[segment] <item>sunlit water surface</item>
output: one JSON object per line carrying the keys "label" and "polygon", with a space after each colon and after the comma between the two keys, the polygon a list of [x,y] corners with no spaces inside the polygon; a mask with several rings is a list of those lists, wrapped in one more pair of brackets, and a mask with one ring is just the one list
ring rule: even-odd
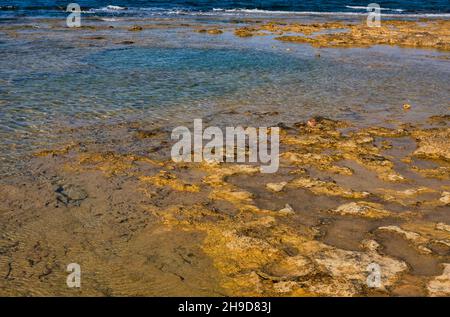
{"label": "sunlit water surface", "polygon": [[[62,128],[135,121],[164,122],[171,125],[188,122],[194,118],[208,117],[228,108],[245,113],[277,112],[277,115],[262,119],[258,124],[294,123],[315,115],[351,120],[360,124],[380,124],[388,120],[411,121],[422,121],[430,115],[449,113],[450,62],[446,53],[429,50],[402,49],[394,47],[376,47],[369,49],[314,49],[307,45],[280,43],[269,36],[241,39],[228,32],[218,36],[197,33],[188,28],[144,30],[133,45],[109,43],[102,45],[84,45],[81,39],[83,32],[65,31],[46,31],[45,36],[33,35],[43,31],[37,29],[21,30],[26,36],[12,37],[0,33],[0,158],[3,173],[12,173],[26,155],[40,149],[64,143],[57,131]],[[219,125],[257,124],[243,114],[240,118],[222,116]],[[405,102],[414,106],[407,114],[401,107]],[[104,36],[117,36],[114,30],[105,30]]]}

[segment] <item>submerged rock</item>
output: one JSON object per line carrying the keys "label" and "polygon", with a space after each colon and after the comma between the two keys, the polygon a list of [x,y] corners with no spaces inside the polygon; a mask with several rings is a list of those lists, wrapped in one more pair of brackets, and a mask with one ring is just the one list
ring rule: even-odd
{"label": "submerged rock", "polygon": [[219,29],[211,29],[206,32],[209,34],[216,35],[224,33],[223,32],[223,31]]}
{"label": "submerged rock", "polygon": [[254,31],[250,28],[245,27],[237,29],[236,29],[234,33],[236,36],[243,37],[250,37],[254,35],[253,32]]}
{"label": "submerged rock", "polygon": [[438,246],[438,249],[443,250],[448,250],[443,253],[449,254],[450,248],[450,235],[448,231],[447,232],[448,227],[443,223],[426,222],[417,220],[413,221],[410,221],[403,224],[402,228],[406,230],[415,232],[421,236],[421,241],[417,240],[416,244],[420,247],[431,248],[431,246]]}
{"label": "submerged rock", "polygon": [[142,31],[143,29],[143,27],[141,26],[136,25],[131,27],[127,30],[130,31],[135,31],[133,32],[138,31]]}
{"label": "submerged rock", "polygon": [[[332,163],[342,159],[342,156],[338,155],[333,156],[329,155],[314,153],[300,153],[286,152],[281,155],[281,158],[294,165],[307,166],[313,166],[323,171],[328,171],[336,174],[347,175],[349,176],[353,174],[353,172],[350,168],[343,166],[339,166]],[[292,142],[292,139],[286,139],[287,143]]]}
{"label": "submerged rock", "polygon": [[141,176],[140,179],[143,182],[147,182],[160,187],[167,186],[177,191],[198,192],[200,191],[200,185],[187,183],[177,178],[175,175],[163,170],[158,174],[154,176]]}
{"label": "submerged rock", "polygon": [[423,243],[428,241],[419,234],[414,232],[404,230],[397,226],[391,225],[392,226],[387,226],[379,227],[378,230],[393,232],[399,234],[403,236],[408,240],[415,243]]}
{"label": "submerged rock", "polygon": [[[422,202],[420,197],[427,194],[434,193],[437,191],[430,188],[424,187],[420,187],[418,188],[414,188],[403,190],[395,190],[380,188],[379,191],[381,191],[380,195],[384,200],[398,203],[404,206],[414,206]],[[426,201],[425,203],[430,204],[432,202]]]}
{"label": "submerged rock", "polygon": [[436,168],[431,168],[427,169],[423,168],[420,168],[416,166],[412,166],[411,169],[415,172],[422,174],[425,177],[434,178],[443,180],[447,180],[450,179],[450,167],[442,166],[440,166]]}
{"label": "submerged rock", "polygon": [[88,196],[88,195],[85,190],[79,187],[79,186],[67,184],[67,185],[58,186],[58,187],[55,192],[56,192],[57,201],[62,203],[66,206],[79,206],[83,200],[85,200]]}

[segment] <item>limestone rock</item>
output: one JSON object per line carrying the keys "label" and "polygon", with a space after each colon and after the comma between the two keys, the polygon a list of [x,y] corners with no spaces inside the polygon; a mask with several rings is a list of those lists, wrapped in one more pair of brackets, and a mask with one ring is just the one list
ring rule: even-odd
{"label": "limestone rock", "polygon": [[295,212],[292,207],[288,204],[286,204],[284,208],[278,211],[281,213],[286,214],[295,214]]}
{"label": "limestone rock", "polygon": [[323,194],[330,196],[338,196],[346,198],[352,198],[356,199],[368,197],[371,194],[367,192],[362,192],[354,191],[351,189],[344,188],[340,186],[333,182],[329,182],[323,181],[317,179],[305,178],[298,178],[289,183],[289,186],[296,188],[305,188],[318,195]]}
{"label": "limestone rock", "polygon": [[373,203],[361,201],[357,202],[353,202],[345,204],[340,206],[336,209],[330,212],[345,215],[351,215],[364,217],[371,218],[381,218],[386,217],[390,215],[389,211],[384,210],[380,204]]}
{"label": "limestone rock", "polygon": [[440,159],[450,161],[450,147],[448,146],[448,142],[450,135],[450,128],[443,128],[439,129],[419,130],[412,135],[417,139],[418,143],[418,147],[413,154],[416,156],[431,159]]}
{"label": "limestone rock", "polygon": [[428,283],[427,288],[430,296],[450,296],[450,264],[446,263],[448,264],[444,264],[444,270],[442,274],[442,275],[436,277]]}
{"label": "limestone rock", "polygon": [[449,205],[450,203],[450,192],[443,192],[441,198],[440,197],[439,201],[446,205]]}
{"label": "limestone rock", "polygon": [[450,232],[450,225],[448,225],[444,223],[437,223],[435,227],[438,230]]}
{"label": "limestone rock", "polygon": [[287,182],[282,182],[278,183],[267,183],[266,186],[268,189],[274,192],[279,192],[283,190],[283,189],[287,184]]}
{"label": "limestone rock", "polygon": [[380,230],[392,232],[402,235],[407,240],[417,243],[422,243],[427,242],[427,240],[423,238],[420,234],[410,231],[403,230],[403,229],[397,226],[391,225],[392,226],[387,226],[379,227],[378,230]]}

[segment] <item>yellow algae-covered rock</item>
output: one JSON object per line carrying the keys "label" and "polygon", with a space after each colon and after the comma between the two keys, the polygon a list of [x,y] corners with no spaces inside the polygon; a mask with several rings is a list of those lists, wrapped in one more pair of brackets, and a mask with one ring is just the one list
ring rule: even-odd
{"label": "yellow algae-covered rock", "polygon": [[424,187],[421,187],[417,188],[413,188],[400,191],[396,190],[385,189],[383,190],[387,193],[387,197],[391,196],[394,197],[402,197],[402,198],[415,196],[418,195],[425,193],[431,193],[435,192],[435,190],[430,188]]}
{"label": "yellow algae-covered rock", "polygon": [[382,188],[378,189],[380,195],[383,199],[387,201],[391,201],[399,203],[405,206],[416,205],[420,201],[419,198],[422,194],[436,193],[436,190],[430,188],[424,187],[417,188],[413,188],[404,190],[395,190]]}
{"label": "yellow algae-covered rock", "polygon": [[438,276],[437,276],[428,283],[427,288],[428,291],[430,296],[450,296],[450,264],[447,263],[443,265],[444,269],[442,275]]}
{"label": "yellow algae-covered rock", "polygon": [[365,134],[366,133],[371,136],[375,137],[375,136],[379,137],[390,138],[397,138],[409,135],[409,131],[405,129],[401,128],[394,129],[383,127],[370,127],[362,129],[357,133],[361,134]]}
{"label": "yellow algae-covered rock", "polygon": [[411,109],[411,105],[406,103],[404,105],[403,103],[403,108],[404,110],[408,110]]}
{"label": "yellow algae-covered rock", "polygon": [[308,290],[324,295],[343,296],[352,296],[361,292],[369,287],[367,280],[369,273],[368,266],[373,263],[377,264],[380,268],[381,277],[379,286],[382,290],[394,284],[407,269],[407,265],[403,262],[389,257],[380,255],[375,252],[368,253],[344,250],[331,247],[319,242],[312,241],[305,244],[314,245],[308,247],[316,250],[313,254],[314,262],[321,266],[333,279],[329,281],[325,279],[325,283],[319,280],[311,284]]}
{"label": "yellow algae-covered rock", "polygon": [[336,141],[332,138],[323,135],[317,134],[303,134],[298,136],[290,135],[282,136],[281,138],[281,142],[285,144],[292,145],[305,146],[309,146],[313,145],[318,147],[322,147],[329,146],[335,143]]}
{"label": "yellow algae-covered rock", "polygon": [[238,174],[254,174],[259,172],[260,170],[258,166],[254,166],[237,164],[232,165],[216,164],[203,164],[201,169],[205,171],[210,175],[204,177],[203,182],[211,186],[222,186],[225,182],[227,177]]}
{"label": "yellow algae-covered rock", "polygon": [[376,252],[380,248],[380,244],[377,241],[373,240],[365,240],[361,241],[361,247],[366,250],[370,252]]}
{"label": "yellow algae-covered rock", "polygon": [[348,159],[352,159],[356,161],[368,169],[376,172],[379,178],[385,181],[397,182],[401,182],[405,181],[405,178],[394,170],[394,165],[391,161],[380,155],[376,154],[367,154],[363,153],[355,155],[348,153],[344,153],[344,157]]}
{"label": "yellow algae-covered rock", "polygon": [[250,37],[254,35],[254,31],[256,31],[252,28],[246,27],[241,27],[243,28],[236,29],[234,33],[236,36],[243,37]]}
{"label": "yellow algae-covered rock", "polygon": [[450,233],[450,225],[448,225],[444,223],[437,223],[435,227],[437,230],[446,231]]}
{"label": "yellow algae-covered rock", "polygon": [[274,192],[279,192],[283,190],[283,189],[287,184],[287,182],[281,182],[277,183],[267,183],[265,187]]}
{"label": "yellow algae-covered rock", "polygon": [[291,215],[291,214],[295,214],[295,212],[293,208],[288,204],[286,204],[284,208],[283,208],[278,211],[282,214]]}
{"label": "yellow algae-covered rock", "polygon": [[206,33],[214,35],[222,34],[223,32],[222,30],[218,29],[210,29],[206,31],[208,32]]}
{"label": "yellow algae-covered rock", "polygon": [[297,256],[287,257],[281,258],[279,261],[272,263],[265,268],[265,272],[271,279],[276,280],[295,280],[301,277],[306,276],[314,272],[315,269],[314,264],[310,259],[305,256],[301,255],[295,255]]}
{"label": "yellow algae-covered rock", "polygon": [[[426,47],[445,50],[450,50],[449,40],[450,36],[448,31],[449,27],[449,21],[430,21],[420,24],[414,21],[385,21],[381,27],[373,28],[367,27],[366,23],[356,24],[322,23],[316,23],[312,24],[316,28],[298,27],[296,23],[285,25],[275,24],[265,30],[271,31],[276,35],[275,31],[288,31],[292,33],[299,33],[299,35],[287,35],[274,38],[278,40],[299,43],[308,43],[315,47],[368,47],[374,45],[396,45],[410,47]],[[323,30],[322,34],[311,35],[312,30]],[[345,29],[345,32],[325,32],[328,30],[334,30],[336,29]]]}
{"label": "yellow algae-covered rock", "polygon": [[78,144],[74,143],[71,143],[62,148],[50,150],[45,150],[34,153],[34,156],[40,157],[44,157],[49,155],[53,156],[57,156],[64,155],[68,154],[71,150],[76,148]]}
{"label": "yellow algae-covered rock", "polygon": [[[221,272],[226,272],[229,285],[233,284],[237,276],[243,276],[238,273],[243,267],[257,271],[262,283],[259,292],[267,294],[280,293],[291,296],[295,295],[295,291],[300,289],[305,293],[320,295],[351,296],[361,293],[367,286],[368,265],[374,262],[381,266],[381,279],[382,287],[391,286],[407,268],[406,264],[400,261],[374,253],[368,254],[361,252],[347,251],[331,247],[322,243],[311,241],[298,246],[301,254],[289,258],[279,250],[271,239],[270,246],[253,239],[247,239],[237,238],[235,234],[225,234],[231,241],[226,244],[227,248],[231,248],[233,252],[224,257],[225,253],[218,248],[217,240],[209,247],[216,250],[213,254],[223,259],[218,259],[218,267]],[[295,283],[277,284],[290,281]],[[268,252],[263,252],[264,248]],[[234,271],[239,267],[239,271]]]}
{"label": "yellow algae-covered rock", "polygon": [[446,228],[438,223],[416,220],[414,221],[406,222],[401,225],[403,229],[414,232],[422,236],[422,241],[427,241],[441,239],[441,240],[446,239],[450,239],[450,235],[447,231],[442,229]]}
{"label": "yellow algae-covered rock", "polygon": [[234,204],[238,207],[240,207],[244,204],[251,204],[253,195],[249,192],[237,189],[233,187],[229,186],[230,187],[225,187],[217,189],[212,190],[209,196],[210,199],[225,200],[230,202]]}
{"label": "yellow algae-covered rock", "polygon": [[411,169],[415,172],[422,174],[424,177],[441,179],[444,180],[449,180],[450,178],[450,167],[440,166],[436,168],[427,169],[423,168],[420,168],[416,166],[412,166]]}
{"label": "yellow algae-covered rock", "polygon": [[[157,215],[162,218],[167,226],[184,230],[191,230],[204,233],[204,239],[201,247],[203,251],[211,260],[219,275],[219,282],[225,294],[237,296],[309,296],[314,295],[337,296],[352,296],[365,294],[367,290],[368,265],[374,262],[381,266],[381,290],[395,283],[407,268],[403,262],[379,255],[376,247],[366,248],[366,252],[347,251],[313,240],[315,236],[314,229],[306,230],[299,234],[298,230],[285,223],[280,223],[277,213],[269,216],[254,212],[251,208],[240,208],[238,214],[231,216],[224,214],[217,218],[217,213],[200,204],[191,207],[173,206],[161,210],[151,207]],[[252,206],[251,194],[225,182],[218,186],[213,186],[212,197],[228,199],[239,206]]]}
{"label": "yellow algae-covered rock", "polygon": [[336,209],[329,211],[332,213],[336,213],[342,215],[348,215],[364,217],[371,218],[382,218],[390,216],[392,214],[388,211],[383,209],[382,205],[374,203],[368,202],[361,201],[357,202],[353,202],[345,204],[340,206]]}
{"label": "yellow algae-covered rock", "polygon": [[[138,156],[109,153],[77,153],[71,164],[82,170],[101,170],[108,176],[129,175],[126,185],[133,190],[136,184],[144,194],[138,205],[152,213],[151,218],[162,223],[158,230],[169,232],[175,236],[182,232],[198,237],[195,246],[214,271],[221,294],[233,296],[358,296],[381,292],[388,294],[402,282],[408,269],[406,263],[382,253],[394,256],[395,251],[382,249],[376,240],[381,237],[380,244],[385,242],[386,237],[406,240],[429,258],[444,259],[450,248],[449,226],[443,222],[425,222],[421,207],[428,211],[434,206],[441,206],[435,210],[441,214],[449,200],[449,189],[436,181],[424,183],[431,187],[406,188],[392,184],[386,189],[374,182],[375,189],[368,189],[374,196],[364,190],[371,188],[370,179],[360,179],[366,177],[355,162],[377,173],[378,177],[393,180],[402,177],[393,169],[395,160],[381,154],[380,140],[405,134],[394,129],[371,129],[341,132],[339,122],[316,118],[313,125],[300,124],[288,130],[299,133],[285,137],[282,159],[287,163],[270,183],[270,176],[259,175],[260,167],[251,165],[211,162],[188,164],[152,161]],[[318,240],[325,233],[330,233],[344,223],[358,226],[357,230],[367,230],[350,238],[358,240],[344,241],[345,249],[337,247],[341,241],[326,240],[330,245]],[[372,290],[367,281],[369,273],[368,266],[374,263],[381,267],[381,287]],[[423,277],[420,291],[424,292],[428,281],[429,294],[442,292],[442,276],[434,279]],[[290,204],[300,209],[295,193],[299,193],[298,199],[313,197],[303,209],[294,211]],[[392,203],[388,207],[370,201],[380,197]],[[352,180],[352,170],[336,165],[340,160],[352,167],[357,175]],[[421,194],[432,198],[415,204]],[[259,209],[258,205],[275,206],[272,210]],[[383,225],[372,233],[373,225],[380,221]],[[411,206],[414,212],[406,212],[404,206]],[[343,217],[329,216],[324,210]],[[356,248],[347,249],[349,242]],[[349,203],[343,203],[341,198],[347,198]],[[350,239],[346,234],[338,239]],[[372,173],[367,173],[367,178],[374,177]],[[392,213],[389,208],[400,209]],[[434,205],[424,204],[432,201]],[[333,196],[319,197],[313,195]]]}
{"label": "yellow algae-covered rock", "polygon": [[159,187],[167,186],[177,191],[198,192],[200,191],[200,186],[196,184],[192,184],[186,183],[180,180],[174,175],[166,171],[161,170],[158,175],[152,176],[142,176],[138,178],[143,182],[146,182]]}
{"label": "yellow algae-covered rock", "polygon": [[334,165],[331,163],[342,159],[342,156],[338,155],[329,155],[314,153],[302,153],[286,152],[281,155],[281,158],[285,160],[291,164],[302,166],[313,166],[321,170],[343,175],[352,175],[353,171],[347,167]]}
{"label": "yellow algae-covered rock", "polygon": [[302,153],[286,152],[281,155],[281,157],[291,163],[293,163],[301,165],[309,165],[307,164],[315,165],[320,164],[324,165],[326,164],[330,164],[336,160],[336,159],[328,155],[325,155],[317,153],[312,153],[310,152],[306,153]]}
{"label": "yellow algae-covered rock", "polygon": [[101,171],[108,176],[112,176],[125,173],[129,170],[135,167],[135,163],[138,158],[133,155],[124,155],[118,154],[111,152],[106,152],[102,153],[80,153],[78,157],[78,161],[69,163],[65,166],[69,169],[78,170],[84,169],[88,170],[92,169]]}
{"label": "yellow algae-covered rock", "polygon": [[338,129],[351,127],[351,123],[344,121],[333,120],[325,117],[320,116],[316,116],[305,123],[303,122],[295,124],[299,129],[300,134],[318,134],[326,138],[336,138],[341,136],[342,134]]}
{"label": "yellow algae-covered rock", "polygon": [[448,249],[450,245],[450,234],[445,230],[439,230],[446,227],[441,227],[433,223],[425,222],[409,222],[403,224],[402,228],[393,225],[389,226],[379,227],[378,230],[390,232],[398,234],[402,236],[408,241],[420,252],[426,254],[430,254],[434,252],[430,250],[430,246],[435,245],[439,245],[444,248]]}
{"label": "yellow algae-covered rock", "polygon": [[211,29],[200,29],[196,31],[199,33],[205,33],[209,34],[214,35],[222,34],[223,32],[222,30],[215,28]]}
{"label": "yellow algae-covered rock", "polygon": [[281,157],[286,163],[301,166],[311,166],[323,171],[349,176],[353,175],[353,170],[345,166],[341,166],[334,164],[345,159],[355,161],[366,168],[375,172],[380,179],[390,182],[403,182],[407,180],[394,169],[394,164],[392,161],[380,154],[381,148],[376,145],[374,137],[401,137],[409,134],[408,130],[402,129],[374,128],[367,128],[351,132],[344,136],[338,129],[346,126],[344,122],[329,120],[323,118],[315,121],[319,122],[312,127],[304,124],[299,125],[299,135],[286,135],[282,137],[282,143],[297,147],[296,151],[290,149],[282,154]]}
{"label": "yellow algae-covered rock", "polygon": [[450,192],[443,192],[441,198],[438,200],[445,205],[449,205],[450,203]]}
{"label": "yellow algae-covered rock", "polygon": [[330,196],[338,196],[346,198],[363,198],[367,197],[371,194],[367,192],[361,192],[350,189],[344,188],[340,186],[333,182],[329,182],[323,181],[317,179],[305,178],[297,178],[290,182],[287,186],[294,188],[305,188],[318,195],[322,194]]}
{"label": "yellow algae-covered rock", "polygon": [[141,31],[143,30],[143,27],[141,26],[135,25],[131,27],[127,30],[130,31],[134,31],[132,32]]}
{"label": "yellow algae-covered rock", "polygon": [[392,226],[387,226],[379,227],[378,230],[391,232],[396,233],[402,235],[405,239],[417,244],[419,244],[426,243],[428,240],[419,234],[415,232],[403,230],[403,229],[397,226],[391,225]]}
{"label": "yellow algae-covered rock", "polygon": [[449,144],[450,132],[450,128],[438,128],[440,129],[419,130],[419,129],[413,132],[413,137],[416,138],[418,144],[418,148],[414,151],[413,155],[424,158],[431,159],[439,159],[447,161],[450,161],[450,148]]}

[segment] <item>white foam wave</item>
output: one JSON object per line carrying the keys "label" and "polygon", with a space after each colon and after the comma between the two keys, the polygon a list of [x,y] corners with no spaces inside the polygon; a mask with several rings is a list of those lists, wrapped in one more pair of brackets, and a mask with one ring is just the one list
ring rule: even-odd
{"label": "white foam wave", "polygon": [[119,6],[113,5],[109,5],[105,7],[108,10],[118,11],[119,10],[128,10],[126,9],[128,8]]}
{"label": "white foam wave", "polygon": [[[380,6],[380,10],[383,11],[401,12],[405,12],[404,11],[403,9],[397,9],[385,8],[381,8]],[[368,8],[365,6],[346,6],[346,8],[353,9],[361,10],[365,10]]]}
{"label": "white foam wave", "polygon": [[[368,12],[342,12],[338,11],[332,12],[305,11],[276,11],[256,9],[213,9],[213,11],[220,12],[232,13],[241,14],[265,14],[282,15],[308,15],[331,16],[367,16]],[[389,17],[442,17],[446,18],[450,17],[450,13],[415,13],[407,14],[383,13],[382,16]],[[364,9],[367,7],[363,7]]]}
{"label": "white foam wave", "polygon": [[119,20],[115,18],[114,18],[101,18],[102,21],[109,22],[115,22]]}
{"label": "white foam wave", "polygon": [[[127,8],[116,6],[107,6],[99,9],[90,9],[87,13],[95,13],[99,12],[104,13],[111,13],[120,12],[128,14],[141,14],[146,12],[152,15],[190,15],[194,16],[235,15],[276,15],[299,16],[367,16],[368,12],[343,12],[339,11],[333,12],[303,11],[283,11],[254,9],[242,9],[244,8],[227,9],[215,8],[210,11],[199,11],[187,10],[183,8],[173,8],[169,9],[153,7],[133,8]],[[382,16],[387,17],[435,18],[450,18],[450,13],[402,13],[403,9],[395,9],[383,8],[385,11],[390,10],[397,13],[382,13]],[[352,8],[365,9],[367,7],[359,6],[352,6]]]}

